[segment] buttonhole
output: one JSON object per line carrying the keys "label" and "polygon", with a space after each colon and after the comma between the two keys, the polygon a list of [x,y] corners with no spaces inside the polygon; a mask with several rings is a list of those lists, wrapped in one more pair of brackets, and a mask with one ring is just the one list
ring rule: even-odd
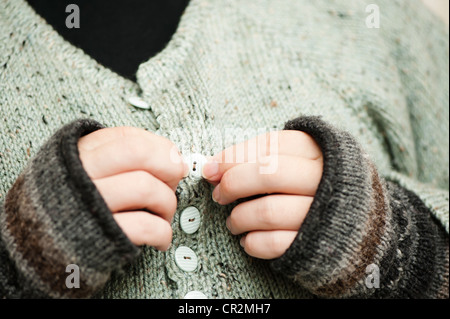
{"label": "buttonhole", "polygon": [[193,171],[196,171],[196,166],[197,162],[195,160],[193,163]]}
{"label": "buttonhole", "polygon": [[195,219],[196,218],[192,218],[187,220],[190,222],[193,222]]}
{"label": "buttonhole", "polygon": [[184,256],[184,259],[186,259],[190,260],[191,258],[192,257]]}

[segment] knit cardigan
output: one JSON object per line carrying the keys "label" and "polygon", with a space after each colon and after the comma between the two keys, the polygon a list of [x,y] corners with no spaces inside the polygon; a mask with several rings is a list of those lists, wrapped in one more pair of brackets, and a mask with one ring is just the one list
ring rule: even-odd
{"label": "knit cardigan", "polygon": [[[0,0],[0,298],[181,298],[191,291],[199,291],[209,298],[448,298],[449,258],[448,242],[449,80],[448,31],[417,1],[377,0],[381,18],[379,28],[366,27],[367,7],[372,1],[286,0],[192,0],[183,15],[177,30],[164,51],[140,65],[134,83],[109,70],[63,39],[22,0]],[[266,131],[287,129],[305,131],[316,140],[324,155],[323,174],[315,198],[294,242],[280,258],[266,261],[248,256],[224,224],[235,203],[222,207],[211,200],[212,185],[190,176],[181,181],[176,192],[178,204],[173,223],[173,241],[170,249],[163,253],[149,246],[135,247],[118,226],[97,189],[82,167],[77,147],[78,138],[103,127],[126,126],[141,127],[174,141],[184,156],[197,152],[209,156],[231,145]],[[200,228],[189,235],[180,228],[180,212],[192,205],[201,212]],[[175,250],[183,245],[193,249],[199,261],[194,271],[187,272],[176,265]],[[68,288],[66,266],[72,264],[79,265],[80,288]],[[138,96],[150,105],[149,109],[136,109],[126,101],[132,96]]]}

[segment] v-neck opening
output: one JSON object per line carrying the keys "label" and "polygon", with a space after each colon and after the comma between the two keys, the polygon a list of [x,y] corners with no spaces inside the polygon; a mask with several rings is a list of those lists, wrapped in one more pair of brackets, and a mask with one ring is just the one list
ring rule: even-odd
{"label": "v-neck opening", "polygon": [[[209,6],[206,0],[191,0],[183,12],[175,32],[165,47],[158,53],[139,65],[136,75],[136,82],[126,78],[100,63],[80,48],[72,44],[62,36],[42,17],[24,0],[11,0],[6,5],[5,17],[10,20],[15,27],[30,32],[35,32],[40,41],[39,45],[43,46],[52,56],[78,72],[85,78],[91,78],[101,87],[108,90],[140,94],[145,86],[145,90],[152,90],[151,70],[158,69],[158,76],[169,76],[174,73],[168,68],[173,64],[165,61],[176,61],[181,65],[186,61],[187,50],[193,46],[198,29],[202,26],[202,21]],[[27,17],[26,19],[20,19],[16,16]],[[172,58],[176,55],[177,59]]]}

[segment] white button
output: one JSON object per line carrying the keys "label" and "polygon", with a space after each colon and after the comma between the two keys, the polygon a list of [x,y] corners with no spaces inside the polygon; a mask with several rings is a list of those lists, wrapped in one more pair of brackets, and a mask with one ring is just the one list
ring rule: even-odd
{"label": "white button", "polygon": [[200,214],[199,210],[195,207],[190,206],[183,210],[180,216],[180,224],[181,228],[184,232],[188,234],[192,234],[196,232],[198,230],[200,223]]}
{"label": "white button", "polygon": [[128,98],[128,102],[135,107],[142,109],[149,109],[150,107],[150,105],[139,97],[133,96]]}
{"label": "white button", "polygon": [[181,246],[176,249],[175,254],[175,261],[178,267],[187,272],[190,272],[195,270],[197,266],[197,257],[194,251],[188,247],[184,246]]}
{"label": "white button", "polygon": [[206,295],[199,291],[189,291],[184,297],[184,299],[207,299]]}
{"label": "white button", "polygon": [[188,165],[190,169],[189,175],[193,178],[198,180],[202,178],[202,170],[204,165],[207,161],[206,157],[200,154],[195,153],[189,156],[188,156],[187,160],[185,160]]}

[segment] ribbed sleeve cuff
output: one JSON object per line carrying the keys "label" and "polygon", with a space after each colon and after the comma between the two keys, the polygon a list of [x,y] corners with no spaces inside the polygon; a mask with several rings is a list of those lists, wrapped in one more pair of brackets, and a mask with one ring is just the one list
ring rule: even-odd
{"label": "ribbed sleeve cuff", "polygon": [[382,236],[390,230],[385,226],[389,211],[384,196],[384,188],[375,170],[351,135],[329,125],[318,117],[302,117],[286,123],[285,130],[300,130],[312,136],[320,147],[324,157],[323,175],[311,207],[292,245],[281,258],[272,261],[272,267],[291,278],[317,295],[329,297],[341,297],[349,294],[349,290],[356,289],[366,276],[366,267],[377,259],[379,246],[384,245]]}
{"label": "ribbed sleeve cuff", "polygon": [[271,261],[270,265],[319,297],[386,298],[448,298],[449,259],[448,235],[417,195],[394,183],[387,183],[379,177],[376,169],[357,142],[350,134],[335,128],[317,117],[300,117],[286,124],[285,129],[302,131],[312,136],[321,148],[324,161],[323,174],[312,204],[295,240],[282,257]]}
{"label": "ribbed sleeve cuff", "polygon": [[[7,195],[0,218],[1,238],[17,273],[17,285],[21,286],[23,291],[27,291],[28,297],[89,297],[104,285],[110,276],[111,272],[120,268],[134,259],[140,250],[132,244],[117,224],[102,197],[83,168],[79,155],[77,143],[79,138],[103,127],[99,123],[86,119],[73,122],[59,129],[41,149],[19,177]],[[67,277],[72,274],[73,270],[66,272],[67,266],[73,264],[79,267],[79,288],[69,288],[66,284]]]}

